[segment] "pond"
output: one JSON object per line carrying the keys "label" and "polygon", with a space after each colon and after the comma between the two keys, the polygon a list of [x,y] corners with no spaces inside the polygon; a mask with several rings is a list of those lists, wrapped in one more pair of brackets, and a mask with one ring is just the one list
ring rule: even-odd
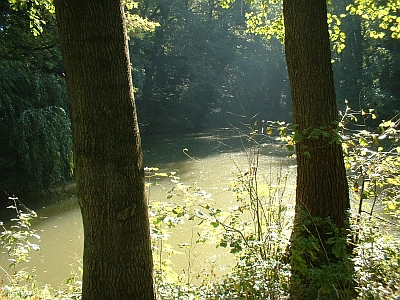
{"label": "pond", "polygon": [[[142,142],[145,163],[147,167],[159,167],[159,173],[168,173],[175,172],[181,182],[191,186],[193,182],[203,190],[207,192],[216,207],[228,208],[237,204],[236,199],[232,192],[227,189],[232,181],[237,179],[237,174],[248,169],[249,159],[249,145],[245,138],[232,129],[220,129],[215,131],[184,135],[164,135],[144,137]],[[78,205],[75,185],[71,183],[63,193],[51,196],[50,199],[37,199],[36,203],[41,203],[40,207],[33,207],[38,214],[32,225],[41,238],[38,242],[41,251],[31,253],[32,257],[29,267],[35,267],[38,281],[56,286],[66,281],[71,276],[71,271],[79,274],[78,268],[81,262],[83,242],[83,233],[80,213]],[[172,247],[181,253],[170,256],[172,270],[179,274],[191,272],[193,276],[187,276],[189,281],[198,271],[208,269],[220,276],[229,270],[233,261],[229,249],[221,248],[216,249],[213,243],[198,244],[193,242],[199,230],[198,222],[187,222],[169,231],[170,238],[165,243],[164,247]],[[270,138],[260,135],[258,139],[260,144],[258,160],[259,174],[266,174],[270,177],[277,176],[282,172],[288,173],[290,184],[294,186],[295,175],[294,160],[289,157],[284,147]],[[159,182],[148,190],[150,204],[162,201],[167,201],[168,190],[175,185],[171,178],[159,176],[150,178],[152,182]],[[4,256],[1,265],[7,264]]]}

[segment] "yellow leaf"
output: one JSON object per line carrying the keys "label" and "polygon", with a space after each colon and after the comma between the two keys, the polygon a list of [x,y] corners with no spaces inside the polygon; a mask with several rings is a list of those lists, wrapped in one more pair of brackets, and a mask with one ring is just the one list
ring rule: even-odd
{"label": "yellow leaf", "polygon": [[368,145],[368,144],[367,140],[362,137],[360,137],[359,140],[359,144],[363,147],[369,146]]}
{"label": "yellow leaf", "polygon": [[358,182],[354,182],[353,189],[354,192],[359,192],[359,189]]}
{"label": "yellow leaf", "polygon": [[155,173],[155,176],[159,176],[166,177],[169,175],[166,173]]}

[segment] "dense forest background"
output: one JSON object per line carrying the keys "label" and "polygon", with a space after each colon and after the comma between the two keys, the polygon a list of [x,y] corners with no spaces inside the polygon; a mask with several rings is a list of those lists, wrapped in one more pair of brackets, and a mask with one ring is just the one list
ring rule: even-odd
{"label": "dense forest background", "polygon": [[[268,120],[291,121],[290,90],[282,42],[273,37],[268,39],[248,29],[249,15],[256,15],[263,10],[261,3],[255,2],[251,5],[243,1],[236,1],[223,9],[218,0],[141,0],[137,2],[127,2],[129,44],[137,109],[142,135],[194,132],[228,126],[240,122]],[[47,2],[0,0],[0,186],[2,190],[13,191],[18,188],[48,188],[73,178],[73,163],[72,142],[65,79],[54,13]],[[379,120],[389,119],[400,110],[400,40],[391,38],[390,30],[357,15],[350,15],[346,9],[349,1],[339,0],[330,7],[332,15],[341,16],[330,24],[340,30],[341,48],[332,51],[338,104],[343,108],[345,100],[355,109],[374,109]],[[374,34],[378,28],[381,33],[386,30],[388,34]],[[273,10],[268,17],[275,18]]]}

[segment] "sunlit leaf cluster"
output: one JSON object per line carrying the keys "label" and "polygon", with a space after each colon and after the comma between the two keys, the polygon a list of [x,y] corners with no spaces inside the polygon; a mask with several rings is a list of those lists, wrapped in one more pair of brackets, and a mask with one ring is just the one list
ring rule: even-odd
{"label": "sunlit leaf cluster", "polygon": [[357,112],[348,107],[342,118],[343,134],[343,142],[342,144],[345,155],[345,163],[346,167],[349,172],[349,178],[352,188],[354,196],[358,202],[358,214],[366,213],[372,215],[374,211],[381,208],[385,209],[388,214],[397,219],[400,217],[400,200],[399,196],[400,192],[400,143],[399,145],[400,132],[398,129],[399,120],[396,116],[391,120],[381,122],[375,130],[370,130],[367,124],[376,118],[373,110]]}
{"label": "sunlit leaf cluster", "polygon": [[329,31],[330,38],[333,45],[333,49],[338,53],[340,53],[344,50],[345,46],[346,39],[346,35],[341,28],[341,18],[346,17],[343,13],[340,17],[334,14],[330,13],[328,13],[328,17]]}
{"label": "sunlit leaf cluster", "polygon": [[124,0],[123,3],[125,7],[126,25],[127,33],[129,37],[143,38],[149,34],[154,33],[156,27],[160,26],[159,22],[150,21],[149,19],[142,17],[138,14],[139,2],[131,0]]}
{"label": "sunlit leaf cluster", "polygon": [[359,295],[359,299],[391,299],[391,296],[399,291],[400,287],[400,277],[398,276],[400,272],[400,241],[396,233],[396,225],[383,221],[365,215],[362,219],[358,231],[358,246],[355,248],[354,263],[356,279],[358,283],[356,289]]}
{"label": "sunlit leaf cluster", "polygon": [[246,14],[248,30],[249,32],[264,36],[268,39],[275,37],[283,43],[284,39],[284,27],[282,9],[282,3],[279,1],[251,1],[252,11]]}
{"label": "sunlit leaf cluster", "polygon": [[367,26],[372,28],[368,30],[369,36],[376,39],[385,37],[389,33],[392,38],[400,38],[400,18],[398,14],[400,6],[400,1],[398,0],[381,1],[369,0],[355,0],[353,4],[349,5],[347,8],[350,14],[355,14],[361,16],[369,26]]}
{"label": "sunlit leaf cluster", "polygon": [[55,17],[55,9],[54,4],[52,0],[8,0],[12,8],[16,10],[25,10],[29,13],[30,23],[30,27],[32,32],[35,36],[40,35],[43,31],[43,26],[45,26],[47,22],[48,17],[51,16]]}

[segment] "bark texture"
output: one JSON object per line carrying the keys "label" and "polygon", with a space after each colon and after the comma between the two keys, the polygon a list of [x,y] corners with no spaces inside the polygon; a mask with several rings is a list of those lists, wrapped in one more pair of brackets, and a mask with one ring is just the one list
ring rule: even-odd
{"label": "bark texture", "polygon": [[[328,30],[326,0],[283,0],[283,6],[285,29],[285,44],[286,58],[291,87],[294,123],[297,124],[296,132],[297,180],[295,225],[292,233],[291,254],[292,277],[290,290],[292,299],[343,299],[351,293],[351,281],[352,269],[346,253],[346,229],[348,225],[348,211],[350,207],[348,187],[341,144],[336,143],[338,115],[331,60],[331,51]],[[325,219],[330,218],[336,229]]]}
{"label": "bark texture", "polygon": [[154,299],[152,268],[152,260],[141,145],[134,101],[123,9],[120,0],[55,0],[56,11],[64,60],[73,130],[76,179],[78,187],[79,204],[82,212],[84,232],[83,277],[83,288],[82,299]]}
{"label": "bark texture", "polygon": [[[286,58],[291,87],[294,123],[298,125],[298,132],[303,135],[302,140],[296,144],[297,164],[297,188],[296,203],[304,207],[311,216],[324,217],[329,217],[341,228],[345,222],[347,217],[346,212],[349,208],[349,200],[348,189],[341,145],[333,142],[337,126],[338,116],[332,68],[331,63],[330,44],[328,32],[326,0],[284,0],[285,29],[285,44]],[[320,129],[331,136],[326,137],[316,134],[310,134],[315,129]],[[310,152],[311,158],[307,157],[303,152]]]}

